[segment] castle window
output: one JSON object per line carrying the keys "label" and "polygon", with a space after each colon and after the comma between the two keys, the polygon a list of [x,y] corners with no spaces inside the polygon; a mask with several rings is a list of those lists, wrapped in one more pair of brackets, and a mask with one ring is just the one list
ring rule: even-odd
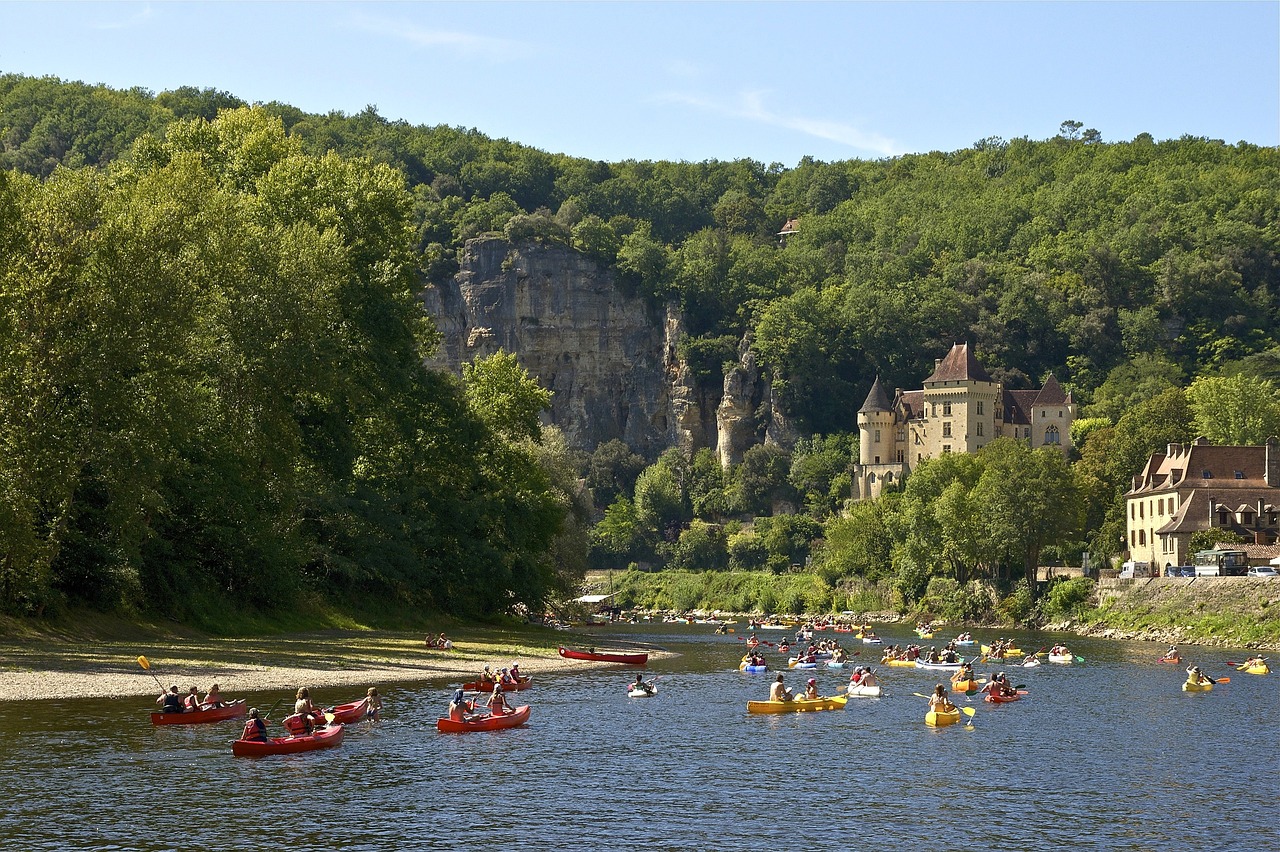
{"label": "castle window", "polygon": [[897,441],[902,442],[906,440],[906,431],[901,429],[897,431]]}
{"label": "castle window", "polygon": [[1046,431],[1044,441],[1045,445],[1060,445],[1060,434],[1058,428],[1055,426],[1050,426]]}
{"label": "castle window", "polygon": [[883,477],[885,482],[893,482],[893,476],[892,472],[886,472]]}
{"label": "castle window", "polygon": [[874,439],[873,439],[875,443],[879,443],[881,440],[881,432],[879,429],[875,429],[874,432]]}
{"label": "castle window", "polygon": [[984,401],[978,400],[976,404],[976,412],[979,416],[984,414]]}
{"label": "castle window", "polygon": [[1143,547],[1146,543],[1145,536],[1145,530],[1139,530],[1138,534],[1139,538],[1139,545]]}
{"label": "castle window", "polygon": [[[870,475],[869,473],[869,481],[872,485],[876,482],[876,478],[877,478],[875,473],[871,473]],[[878,463],[878,458],[877,461]]]}
{"label": "castle window", "polygon": [[1063,411],[1059,409],[1057,413],[1059,418],[1061,418],[1063,415]]}
{"label": "castle window", "polygon": [[951,454],[951,445],[945,443],[942,448],[943,454]]}
{"label": "castle window", "polygon": [[943,403],[943,416],[951,416],[952,413],[951,408],[951,402],[948,401]]}
{"label": "castle window", "polygon": [[976,433],[979,437],[984,435],[984,423],[981,421],[977,421],[976,426]]}
{"label": "castle window", "polygon": [[943,430],[942,437],[952,437],[952,424],[949,422],[943,422]]}
{"label": "castle window", "polygon": [[918,453],[917,456],[917,464],[921,462],[922,460],[922,454]]}
{"label": "castle window", "polygon": [[904,459],[904,450],[897,450],[897,463],[903,463]]}
{"label": "castle window", "polygon": [[874,457],[874,464],[880,464],[880,455],[879,457],[878,455]]}

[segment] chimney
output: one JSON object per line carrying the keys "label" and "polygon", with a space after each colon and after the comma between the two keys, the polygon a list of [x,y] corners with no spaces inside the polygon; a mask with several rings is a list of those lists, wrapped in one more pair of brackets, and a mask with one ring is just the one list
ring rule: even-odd
{"label": "chimney", "polygon": [[1264,480],[1267,486],[1273,488],[1280,488],[1280,440],[1273,436],[1267,439],[1265,447],[1265,459]]}
{"label": "chimney", "polygon": [[1260,530],[1255,530],[1253,534],[1254,539],[1253,543],[1257,545],[1267,545],[1267,537],[1264,531]]}
{"label": "chimney", "polygon": [[1169,443],[1167,446],[1167,456],[1171,458],[1175,457],[1181,453],[1182,447],[1180,443]]}
{"label": "chimney", "polygon": [[1208,510],[1209,528],[1212,529],[1214,524],[1216,506],[1216,502],[1213,497],[1208,497]]}
{"label": "chimney", "polygon": [[940,367],[942,359],[940,358],[935,358],[935,371]]}

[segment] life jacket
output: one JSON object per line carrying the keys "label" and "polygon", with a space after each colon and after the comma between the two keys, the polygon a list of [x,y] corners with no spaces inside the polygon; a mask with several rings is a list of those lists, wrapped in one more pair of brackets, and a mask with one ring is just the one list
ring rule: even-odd
{"label": "life jacket", "polygon": [[200,708],[200,704],[198,695],[188,694],[183,701],[184,708],[188,711],[198,711]]}
{"label": "life jacket", "polygon": [[243,740],[266,740],[266,730],[265,723],[259,718],[251,718],[246,721],[241,738]]}
{"label": "life jacket", "polygon": [[282,723],[287,731],[295,736],[304,735],[310,732],[310,725],[308,716],[305,714],[298,714],[296,713],[285,718]]}
{"label": "life jacket", "polygon": [[178,695],[171,693],[166,693],[162,707],[162,712],[167,713],[181,713],[183,710],[182,700]]}

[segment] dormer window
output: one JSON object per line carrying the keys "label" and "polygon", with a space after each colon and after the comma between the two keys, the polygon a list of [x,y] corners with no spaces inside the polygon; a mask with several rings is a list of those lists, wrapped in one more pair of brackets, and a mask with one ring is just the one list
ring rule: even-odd
{"label": "dormer window", "polygon": [[1242,513],[1241,518],[1241,524],[1247,526],[1252,525],[1253,521],[1253,513],[1247,511]]}
{"label": "dormer window", "polygon": [[1234,478],[1238,480],[1244,479],[1244,473],[1240,470],[1236,470],[1234,473]]}
{"label": "dormer window", "polygon": [[1204,469],[1202,472],[1202,478],[1207,480],[1213,478],[1212,471],[1208,469]]}

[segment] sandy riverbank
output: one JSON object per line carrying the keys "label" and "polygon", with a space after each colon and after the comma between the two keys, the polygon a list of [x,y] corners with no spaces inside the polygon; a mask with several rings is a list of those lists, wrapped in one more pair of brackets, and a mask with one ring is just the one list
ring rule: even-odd
{"label": "sandy riverbank", "polygon": [[[339,703],[362,695],[368,686],[377,686],[385,695],[389,684],[436,680],[452,684],[474,679],[486,665],[499,669],[518,662],[523,673],[531,675],[593,667],[595,663],[566,660],[558,655],[555,638],[549,644],[544,630],[532,635],[511,631],[493,631],[471,637],[455,638],[455,648],[449,652],[426,649],[421,634],[336,631],[310,635],[244,639],[182,639],[163,642],[116,642],[0,641],[0,701],[158,695],[157,678],[165,687],[175,683],[184,694],[191,685],[203,692],[215,681],[226,696],[280,689],[291,693],[302,685],[320,691],[317,698],[323,703]],[[613,647],[602,640],[564,635],[561,641],[573,647]],[[649,648],[651,660],[675,655],[658,649]],[[137,657],[145,656],[151,668],[144,671]]]}

